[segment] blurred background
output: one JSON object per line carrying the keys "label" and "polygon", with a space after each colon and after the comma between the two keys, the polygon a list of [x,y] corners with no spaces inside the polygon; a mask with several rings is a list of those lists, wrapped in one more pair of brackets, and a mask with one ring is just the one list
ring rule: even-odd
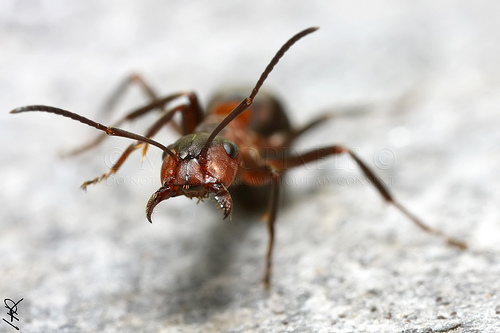
{"label": "blurred background", "polygon": [[[65,1],[7,0],[0,2],[0,130],[1,148],[0,218],[0,297],[22,300],[19,326],[27,332],[52,331],[84,332],[103,331],[241,332],[246,331],[394,331],[436,329],[457,326],[462,332],[493,329],[498,313],[498,258],[500,230],[497,206],[500,192],[499,163],[500,43],[499,3],[492,1],[306,1],[89,1],[69,4]],[[221,87],[254,83],[280,46],[295,33],[312,25],[321,29],[294,45],[272,72],[264,86],[283,100],[293,124],[300,125],[326,111],[337,111],[339,117],[313,131],[297,143],[300,150],[339,142],[353,148],[385,180],[398,199],[427,222],[470,244],[471,250],[462,254],[417,229],[406,218],[384,203],[349,158],[328,159],[286,174],[275,251],[274,288],[267,295],[260,284],[267,234],[259,213],[235,212],[232,221],[223,221],[211,201],[198,204],[185,198],[170,199],[157,207],[153,225],[147,224],[144,211],[148,198],[160,185],[161,153],[153,149],[142,164],[139,153],[133,154],[118,174],[102,184],[81,192],[78,185],[105,172],[129,142],[113,137],[95,150],[68,159],[59,156],[96,136],[96,130],[62,117],[39,113],[11,115],[7,112],[20,105],[39,104],[58,106],[106,124],[149,100],[134,86],[109,116],[100,111],[118,85],[132,73],[139,73],[161,96],[182,90],[194,90],[204,104]],[[155,119],[153,115],[126,127],[140,133]],[[157,139],[167,144],[175,140],[175,134],[165,130]],[[2,321],[0,330],[11,329]]]}

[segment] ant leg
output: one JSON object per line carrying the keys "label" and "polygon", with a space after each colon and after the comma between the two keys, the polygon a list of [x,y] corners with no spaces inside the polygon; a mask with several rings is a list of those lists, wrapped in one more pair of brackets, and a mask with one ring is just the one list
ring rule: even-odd
{"label": "ant leg", "polygon": [[183,104],[163,113],[159,119],[150,127],[144,136],[139,135],[111,126],[106,126],[69,111],[53,107],[38,105],[32,105],[18,108],[11,111],[11,113],[19,113],[37,111],[52,113],[64,116],[83,123],[102,131],[109,135],[125,137],[131,139],[138,141],[128,147],[109,171],[94,179],[83,183],[81,188],[85,189],[88,185],[97,183],[107,178],[116,172],[130,154],[130,153],[144,144],[143,157],[148,144],[152,144],[160,148],[174,158],[177,158],[169,149],[158,142],[149,139],[154,135],[166,124],[171,121],[172,117],[178,112],[182,112],[182,122],[184,131],[194,131],[199,122],[203,120],[203,114],[197,103],[196,95],[192,93],[180,93],[168,96],[156,102],[150,104],[129,114],[128,117],[133,118],[166,103],[171,100],[180,96],[186,95],[190,100],[191,104]]}
{"label": "ant leg", "polygon": [[54,107],[41,105],[28,105],[30,106],[19,107],[10,111],[11,114],[15,114],[27,112],[45,112],[60,115],[77,121],[105,132],[107,135],[127,138],[141,142],[151,144],[161,149],[173,158],[176,159],[177,157],[171,150],[160,143],[147,137],[140,135],[115,127],[107,126],[72,112],[62,109]]}
{"label": "ant leg", "polygon": [[[203,112],[195,94],[191,92],[182,92],[173,94],[157,100],[145,106],[135,110],[126,115],[112,126],[117,127],[124,123],[138,118],[153,110],[163,107],[170,102],[180,97],[185,96],[189,99],[188,107],[189,109],[182,113],[185,115],[182,121],[182,128],[178,130],[183,134],[187,134],[193,132],[195,128],[203,119]],[[101,143],[106,136],[104,134],[99,136],[93,141],[77,149],[65,154],[66,155],[75,155],[91,149]]]}
{"label": "ant leg", "polygon": [[[118,85],[103,105],[98,113],[107,116],[115,107],[118,102],[125,94],[128,88],[133,85],[138,85],[147,97],[153,101],[157,100],[157,95],[151,87],[139,74],[134,73],[130,75]],[[62,154],[64,156],[73,156],[84,152],[93,148],[103,141],[106,136],[105,133],[102,133],[93,140],[77,148]],[[125,122],[126,117],[113,124],[114,127],[118,127]]]}
{"label": "ant leg", "polygon": [[[132,152],[141,147],[142,146],[144,147],[143,152],[143,158],[145,154],[149,143],[146,142],[138,141],[128,146],[126,150],[120,156],[117,162],[111,167],[109,171],[105,173],[100,176],[88,181],[84,182],[81,186],[82,189],[86,190],[87,186],[92,184],[96,184],[106,179],[113,174],[115,174]],[[154,136],[164,125],[171,121],[172,117],[178,112],[182,113],[185,118],[191,109],[189,105],[179,105],[171,110],[165,111],[162,115],[156,122],[151,125],[144,135],[144,137],[150,138]]]}
{"label": "ant leg", "polygon": [[275,225],[279,201],[281,179],[282,175],[281,171],[271,165],[264,165],[255,169],[254,169],[243,175],[243,181],[245,185],[254,186],[260,186],[271,183],[271,193],[268,210],[265,215],[267,222],[267,227],[269,236],[266,253],[266,260],[265,271],[263,279],[263,282],[267,290],[271,286],[272,258],[275,236]]}
{"label": "ant leg", "polygon": [[375,175],[373,171],[351,150],[346,147],[339,145],[335,145],[333,146],[316,149],[305,153],[293,156],[285,156],[280,159],[276,159],[268,162],[272,165],[276,166],[279,170],[284,170],[305,164],[312,161],[318,160],[331,155],[335,155],[347,153],[351,156],[378,191],[385,200],[394,206],[405,215],[419,227],[430,234],[440,237],[450,245],[457,247],[461,249],[466,249],[466,244],[460,241],[454,239],[448,236],[441,231],[427,225],[409,211],[395,199],[381,179]]}
{"label": "ant leg", "polygon": [[269,236],[266,254],[266,263],[265,272],[263,281],[267,290],[271,284],[270,282],[272,265],[272,255],[274,246],[275,232],[275,223],[276,219],[279,200],[279,195],[281,175],[275,170],[270,169],[272,179],[271,196],[268,216],[267,225]]}
{"label": "ant leg", "polygon": [[69,111],[63,109],[41,105],[31,105],[14,109],[10,113],[14,114],[34,111],[51,113],[63,116],[75,120],[102,131],[108,135],[128,138],[136,141],[136,143],[130,145],[111,169],[110,171],[90,181],[83,183],[82,188],[86,189],[87,185],[97,183],[105,179],[116,172],[130,154],[133,151],[143,144],[151,144],[161,149],[173,159],[178,158],[171,150],[160,143],[150,138],[155,134],[167,123],[171,120],[175,113],[181,111],[185,117],[191,109],[188,105],[180,105],[169,111],[164,113],[148,130],[145,136],[136,134],[116,127],[108,126],[96,122],[92,120]]}
{"label": "ant leg", "polygon": [[[284,139],[279,147],[288,147],[300,136],[306,132],[320,124],[333,118],[342,117],[342,118],[355,117],[366,114],[369,109],[373,108],[373,104],[359,104],[357,105],[347,106],[336,108],[332,111],[326,112],[303,126],[296,129],[292,129]],[[399,111],[407,109],[409,104],[414,99],[415,91],[411,91],[406,93],[393,103],[392,108]]]}
{"label": "ant leg", "polygon": [[[136,83],[152,101],[150,103],[129,113],[119,120],[116,126],[118,126],[127,121],[131,121],[142,116],[151,111],[158,110],[162,112],[166,112],[166,104],[180,97],[187,97],[189,105],[198,112],[198,117],[203,117],[203,113],[202,111],[196,95],[192,92],[188,91],[172,94],[165,97],[159,97],[148,83],[138,74],[132,74],[128,79],[123,82],[113,94],[106,105],[106,109],[112,109],[118,100],[124,93],[128,86]],[[181,127],[175,123],[170,123],[179,134],[183,135],[191,132],[195,128],[186,133],[186,126]],[[198,119],[195,126],[202,120]]]}
{"label": "ant leg", "polygon": [[100,112],[105,115],[112,111],[121,98],[124,96],[128,88],[133,85],[137,85],[150,100],[153,101],[158,100],[157,95],[150,85],[144,80],[142,76],[136,73],[133,73],[120,83],[112,93],[104,104]]}
{"label": "ant leg", "polygon": [[339,117],[343,118],[354,117],[359,116],[366,113],[367,110],[370,105],[365,105],[361,104],[347,107],[342,107],[329,112],[326,112],[310,121],[304,125],[298,128],[291,130],[284,139],[280,147],[288,147],[300,136],[319,125],[334,118],[338,118]]}
{"label": "ant leg", "polygon": [[302,135],[306,132],[322,123],[327,121],[335,117],[335,114],[331,113],[327,113],[320,116],[316,118],[304,125],[298,128],[294,129],[291,130],[280,145],[282,147],[289,147],[298,137]]}
{"label": "ant leg", "polygon": [[[116,127],[120,126],[124,123],[138,118],[154,110],[159,110],[164,113],[165,111],[166,104],[185,95],[188,99],[189,103],[196,112],[197,123],[201,121],[203,112],[202,111],[196,96],[193,92],[182,92],[159,98],[150,86],[144,81],[142,77],[136,74],[133,74],[124,81],[116,90],[105,105],[103,111],[111,110],[117,102],[124,94],[127,88],[133,84],[138,84],[146,94],[152,101],[148,104],[127,114],[122,118],[112,125]],[[103,141],[106,136],[102,133],[92,141],[78,148],[63,154],[66,156],[70,156],[79,154],[93,148]],[[186,134],[186,126],[184,123],[182,128],[177,124],[173,122],[169,122],[175,131],[181,134]]]}

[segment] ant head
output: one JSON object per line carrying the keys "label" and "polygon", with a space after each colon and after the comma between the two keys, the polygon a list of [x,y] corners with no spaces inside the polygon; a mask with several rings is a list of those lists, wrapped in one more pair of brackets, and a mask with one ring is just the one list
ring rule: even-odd
{"label": "ant head", "polygon": [[187,135],[181,138],[176,143],[162,150],[166,153],[161,172],[162,187],[154,193],[148,202],[146,211],[148,219],[151,223],[151,214],[155,206],[160,202],[174,196],[184,195],[190,198],[196,197],[201,200],[207,197],[211,193],[215,193],[215,198],[226,217],[230,214],[232,207],[232,201],[227,188],[234,180],[238,171],[238,167],[241,157],[239,150],[233,142],[220,136],[219,133],[238,116],[249,108],[262,85],[275,66],[290,47],[296,42],[305,36],[317,30],[317,27],[311,27],[296,34],[281,47],[264,70],[249,96],[243,100],[231,113],[224,118],[210,134],[204,132]]}
{"label": "ant head", "polygon": [[238,148],[232,141],[220,136],[215,136],[205,155],[201,153],[209,136],[209,133],[195,133],[184,136],[168,147],[176,157],[166,154],[164,158],[161,173],[162,186],[150,199],[147,206],[147,219],[151,221],[151,214],[155,206],[162,201],[172,197],[183,195],[190,198],[197,198],[201,200],[206,198],[213,193],[226,218],[230,214],[233,202],[227,189],[235,179],[241,158],[241,154]]}

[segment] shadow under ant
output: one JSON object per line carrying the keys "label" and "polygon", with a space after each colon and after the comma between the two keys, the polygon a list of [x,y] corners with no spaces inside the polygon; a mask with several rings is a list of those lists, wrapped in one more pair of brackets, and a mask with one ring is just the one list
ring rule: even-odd
{"label": "shadow under ant", "polygon": [[[187,321],[201,321],[214,311],[219,311],[228,308],[237,295],[237,286],[243,283],[239,272],[240,266],[233,267],[242,243],[247,241],[249,235],[254,228],[265,228],[265,224],[255,222],[265,213],[269,201],[270,191],[270,186],[257,187],[235,186],[230,189],[234,202],[234,208],[231,220],[221,220],[216,222],[205,237],[205,243],[200,245],[203,251],[198,251],[193,262],[185,272],[177,272],[173,274],[183,274],[182,278],[176,286],[175,295],[170,293],[165,299],[165,304],[168,308],[167,312],[171,314],[180,313],[187,317]],[[263,266],[261,259],[265,254],[265,242],[262,242],[262,246],[255,250],[255,257],[259,267],[255,267],[256,276],[260,276]],[[252,277],[253,284],[260,289],[260,280]],[[172,297],[178,299],[172,301]]]}

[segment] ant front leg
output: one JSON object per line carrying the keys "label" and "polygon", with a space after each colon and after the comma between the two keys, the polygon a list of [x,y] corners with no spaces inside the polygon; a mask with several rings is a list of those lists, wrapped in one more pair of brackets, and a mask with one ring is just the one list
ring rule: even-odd
{"label": "ant front leg", "polygon": [[[127,122],[132,121],[152,111],[166,112],[165,108],[168,103],[176,99],[184,96],[188,98],[188,103],[193,109],[197,110],[198,114],[196,124],[200,122],[203,113],[196,96],[193,92],[183,92],[177,93],[161,98],[155,92],[151,86],[138,74],[132,74],[118,86],[104,105],[101,112],[105,114],[110,112],[124,95],[130,85],[137,85],[151,101],[150,103],[145,106],[130,112],[113,124],[113,127],[118,127]],[[90,142],[78,148],[65,153],[66,157],[79,154],[93,148],[102,142],[107,136],[103,133]],[[170,126],[179,134],[187,134],[185,126],[181,128],[176,122],[170,122]]]}
{"label": "ant front leg", "polygon": [[[117,122],[115,126],[116,127],[126,122],[134,120],[154,110],[160,111],[165,114],[167,104],[176,99],[182,97],[186,97],[188,100],[187,106],[192,109],[191,113],[194,119],[190,119],[191,115],[185,114],[183,122],[180,126],[173,122],[168,123],[180,134],[183,135],[191,133],[203,118],[203,112],[197,98],[195,93],[188,91],[176,93],[163,97],[159,97],[148,83],[138,74],[132,74],[124,81],[112,95],[105,106],[106,110],[112,109],[117,102],[124,94],[126,90],[130,85],[135,84],[139,86],[151,101],[150,103],[129,113]],[[185,125],[195,123],[187,127]]]}
{"label": "ant front leg", "polygon": [[120,83],[116,89],[110,96],[104,105],[101,113],[106,113],[110,111],[115,107],[118,102],[125,94],[128,88],[133,85],[137,85],[143,92],[152,102],[157,100],[158,96],[150,84],[148,84],[140,74],[134,73],[127,77],[124,81]]}
{"label": "ant front leg", "polygon": [[448,236],[441,231],[427,225],[409,211],[395,199],[383,182],[353,151],[346,147],[339,145],[335,145],[333,146],[316,149],[299,155],[291,156],[284,156],[280,159],[276,159],[269,162],[273,165],[282,170],[293,168],[314,161],[318,160],[331,155],[347,154],[351,156],[365,175],[371,182],[386,201],[394,206],[405,215],[419,227],[430,234],[432,234],[442,238],[450,245],[457,247],[461,249],[466,249],[466,244],[460,241],[454,239]]}
{"label": "ant front leg", "polygon": [[[171,121],[174,115],[179,111],[182,115],[183,123],[185,129],[195,128],[197,124],[194,123],[198,120],[198,111],[193,109],[190,105],[186,105],[182,104],[170,110],[165,111],[156,122],[151,125],[144,135],[144,137],[151,138],[164,126]],[[148,144],[141,141],[138,141],[128,146],[126,150],[120,156],[117,162],[111,167],[109,171],[91,180],[84,182],[81,186],[85,191],[88,185],[96,184],[106,179],[113,174],[120,168],[131,153],[142,146],[144,147],[143,152],[143,158],[145,154]],[[136,111],[141,111],[142,109]]]}
{"label": "ant front leg", "polygon": [[143,107],[137,109],[129,113],[119,120],[116,126],[118,126],[126,122],[134,120],[154,110],[160,111],[165,113],[167,104],[174,100],[185,96],[189,102],[185,104],[192,110],[191,114],[185,114],[183,122],[180,126],[172,121],[170,124],[179,134],[183,135],[191,133],[194,129],[203,119],[203,113],[196,94],[190,91],[185,91],[176,93],[163,97],[159,97],[148,83],[138,74],[131,74],[118,88],[113,94],[106,105],[106,109],[112,109],[118,100],[125,92],[128,87],[133,84],[138,85],[149,98],[151,102]]}

